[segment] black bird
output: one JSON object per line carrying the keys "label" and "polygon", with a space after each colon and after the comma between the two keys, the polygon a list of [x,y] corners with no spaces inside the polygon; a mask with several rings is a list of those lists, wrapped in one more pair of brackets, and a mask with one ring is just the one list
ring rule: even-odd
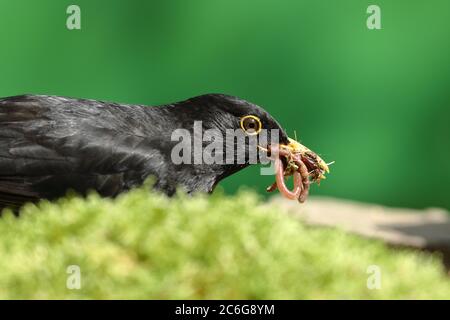
{"label": "black bird", "polygon": [[176,129],[183,128],[193,133],[194,120],[202,120],[204,130],[214,128],[223,132],[227,129],[241,129],[243,117],[251,115],[257,120],[250,119],[246,125],[255,130],[260,126],[266,129],[279,129],[279,140],[282,145],[292,144],[285,131],[268,113],[258,106],[239,98],[220,94],[207,94],[176,103],[159,106],[129,105],[90,100],[40,95],[24,95],[0,99],[0,209],[7,207],[17,208],[26,202],[35,202],[41,199],[54,199],[65,195],[70,189],[82,195],[93,189],[103,196],[111,197],[142,184],[150,175],[155,177],[155,188],[169,195],[173,194],[179,185],[189,192],[211,192],[219,181],[250,164],[174,164],[171,160],[171,151],[177,141],[171,141],[171,134]]}

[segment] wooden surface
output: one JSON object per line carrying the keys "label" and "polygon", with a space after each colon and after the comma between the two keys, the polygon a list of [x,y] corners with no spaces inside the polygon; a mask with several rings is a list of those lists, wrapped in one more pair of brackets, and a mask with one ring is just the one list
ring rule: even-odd
{"label": "wooden surface", "polygon": [[298,216],[308,224],[333,227],[337,227],[350,232],[367,237],[380,239],[391,245],[431,251],[438,251],[442,253],[445,265],[450,268],[450,214],[445,209],[431,208],[423,210],[400,208],[391,208],[378,205],[357,202],[348,200],[320,197],[310,197],[305,204],[287,200],[278,196],[271,200],[276,203],[292,214]]}

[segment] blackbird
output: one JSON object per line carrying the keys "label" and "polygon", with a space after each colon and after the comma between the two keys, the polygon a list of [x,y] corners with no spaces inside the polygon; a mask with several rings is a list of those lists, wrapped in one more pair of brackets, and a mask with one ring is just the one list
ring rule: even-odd
{"label": "blackbird", "polygon": [[[300,150],[309,150],[290,138],[275,119],[259,106],[239,98],[222,94],[206,94],[183,101],[159,106],[132,105],[82,99],[43,95],[22,95],[0,99],[0,209],[7,207],[16,208],[27,202],[35,202],[41,199],[55,199],[65,195],[69,189],[83,195],[92,190],[105,197],[112,197],[143,184],[147,178],[154,177],[154,188],[172,196],[178,187],[182,187],[187,193],[212,192],[218,182],[249,165],[248,159],[240,163],[211,163],[199,162],[174,163],[172,153],[174,146],[180,141],[174,141],[172,135],[175,130],[181,129],[195,136],[195,121],[202,121],[202,133],[209,129],[215,129],[224,134],[227,129],[241,130],[249,135],[258,135],[261,129],[271,130],[276,129],[279,146],[288,148],[293,152]],[[308,169],[321,174],[327,170],[325,163],[312,152],[309,156]],[[187,148],[192,154],[187,156],[194,158],[199,151],[194,148]],[[270,143],[261,148],[270,154]],[[289,164],[284,160],[285,168]]]}

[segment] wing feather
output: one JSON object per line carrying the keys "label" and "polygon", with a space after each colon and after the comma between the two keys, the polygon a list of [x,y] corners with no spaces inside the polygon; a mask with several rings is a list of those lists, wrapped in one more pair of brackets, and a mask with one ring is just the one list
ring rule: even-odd
{"label": "wing feather", "polygon": [[[164,158],[153,146],[156,142],[144,134],[143,124],[138,120],[146,118],[141,109],[89,100],[72,99],[49,96],[33,96],[28,95],[0,99],[0,206],[19,206],[26,201],[35,201],[41,198],[54,198],[64,195],[69,187],[83,194],[91,189],[107,196],[114,195],[143,181],[149,173],[163,170]],[[151,163],[159,164],[157,168],[152,168]]]}

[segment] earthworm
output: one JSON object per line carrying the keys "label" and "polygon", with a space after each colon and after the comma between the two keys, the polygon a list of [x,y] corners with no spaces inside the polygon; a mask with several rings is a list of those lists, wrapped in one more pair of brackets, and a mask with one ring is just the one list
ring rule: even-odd
{"label": "earthworm", "polygon": [[[266,189],[268,192],[272,192],[278,188],[281,194],[282,194],[289,199],[298,199],[299,202],[304,202],[309,194],[309,185],[310,185],[308,169],[301,159],[301,154],[293,154],[287,150],[276,147],[272,147],[270,151],[274,159],[275,172],[276,176],[276,182]],[[285,172],[291,170],[288,165],[285,169],[281,157],[286,157],[288,161],[292,161],[297,168],[292,172]],[[289,176],[293,174],[294,183],[294,187],[292,191],[288,189],[285,183],[285,176]]]}
{"label": "earthworm", "polygon": [[302,177],[302,182],[303,186],[302,191],[297,200],[301,203],[305,202],[307,197],[308,197],[310,186],[309,173],[307,167],[304,162],[300,159],[300,155],[296,154],[295,156],[294,154],[294,161],[295,163],[298,167],[298,171],[295,172],[299,172],[301,177]]}

